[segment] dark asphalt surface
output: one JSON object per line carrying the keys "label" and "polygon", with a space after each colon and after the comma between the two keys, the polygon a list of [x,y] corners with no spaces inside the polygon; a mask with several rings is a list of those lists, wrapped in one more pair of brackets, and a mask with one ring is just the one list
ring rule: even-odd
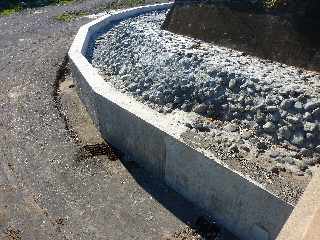
{"label": "dark asphalt surface", "polygon": [[[107,155],[83,157],[80,153],[84,146],[76,142],[68,130],[55,101],[56,74],[79,27],[90,20],[84,17],[68,23],[56,21],[53,17],[69,10],[89,10],[93,12],[106,2],[101,0],[89,0],[65,6],[52,6],[25,11],[8,17],[0,17],[0,188],[0,239],[42,239],[159,239],[163,236],[171,235],[181,227],[186,227],[185,222],[194,221],[198,213],[191,205],[161,183],[149,176],[138,166],[128,163],[124,165],[119,160],[111,162]],[[73,113],[73,117],[77,117],[77,113]]]}

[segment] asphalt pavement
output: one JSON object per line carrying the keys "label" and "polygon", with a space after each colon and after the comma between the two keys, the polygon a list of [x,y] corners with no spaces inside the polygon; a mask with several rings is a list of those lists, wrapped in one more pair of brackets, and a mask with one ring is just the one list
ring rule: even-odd
{"label": "asphalt pavement", "polygon": [[200,212],[180,196],[144,171],[140,166],[130,162],[124,162],[112,148],[101,139],[75,93],[66,58],[67,51],[79,27],[91,19],[80,17],[70,22],[57,21],[55,17],[67,11],[84,11],[88,13],[95,13],[105,6],[107,1],[97,0],[89,0],[63,6],[51,6],[35,9],[29,9],[7,17],[0,17],[0,178],[0,239],[28,239],[32,240],[59,239],[159,239],[171,236],[187,227],[189,223],[196,221]]}

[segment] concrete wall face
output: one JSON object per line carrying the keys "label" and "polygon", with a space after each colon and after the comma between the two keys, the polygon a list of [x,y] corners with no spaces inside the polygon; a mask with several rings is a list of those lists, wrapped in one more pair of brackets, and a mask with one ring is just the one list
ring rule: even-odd
{"label": "concrete wall face", "polygon": [[285,204],[273,195],[258,187],[246,179],[224,167],[188,146],[172,138],[168,138],[166,144],[166,160],[165,179],[168,184],[189,199],[198,204],[200,203],[202,208],[210,210],[210,214],[218,217],[220,221],[229,229],[237,233],[241,239],[253,239],[255,229],[259,228],[264,231],[270,236],[266,239],[274,239],[291,212],[291,207]]}
{"label": "concrete wall face", "polygon": [[76,86],[81,99],[86,106],[94,122],[104,138],[112,145],[119,150],[128,158],[137,162],[147,170],[156,176],[165,180],[167,184],[192,202],[201,207],[241,239],[252,240],[269,240],[274,239],[290,214],[293,208],[270,193],[239,174],[220,164],[207,154],[199,152],[181,141],[176,133],[181,127],[170,127],[176,120],[164,120],[162,115],[118,91],[103,80],[84,57],[90,37],[107,24],[116,19],[126,18],[136,14],[140,11],[144,12],[156,9],[168,8],[170,3],[137,8],[132,11],[129,10],[110,17],[104,17],[86,25],[81,28],[69,52]]}
{"label": "concrete wall face", "polygon": [[163,163],[165,160],[165,153],[164,134],[158,129],[140,119],[140,118],[115,104],[109,101],[105,98],[99,95],[96,99],[98,108],[97,109],[97,114],[101,132],[104,138],[116,148],[123,152],[131,160],[135,161],[158,177],[163,177]]}

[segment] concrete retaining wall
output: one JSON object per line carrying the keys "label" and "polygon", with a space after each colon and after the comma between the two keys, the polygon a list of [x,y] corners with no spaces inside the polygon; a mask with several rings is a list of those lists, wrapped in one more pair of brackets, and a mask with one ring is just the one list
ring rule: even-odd
{"label": "concrete retaining wall", "polygon": [[277,240],[320,240],[320,230],[319,226],[320,218],[320,173],[318,170],[302,196],[290,217],[277,238]]}
{"label": "concrete retaining wall", "polygon": [[291,212],[293,207],[279,199],[269,192],[243,176],[222,165],[208,153],[199,151],[182,142],[179,136],[187,128],[180,123],[182,116],[176,115],[163,115],[137,101],[131,97],[121,93],[103,79],[87,60],[84,56],[87,50],[90,38],[113,21],[117,21],[141,13],[158,9],[170,8],[171,3],[140,7],[123,11],[112,15],[101,18],[81,27],[69,51],[75,81],[80,97],[87,108],[94,122],[104,138],[116,148],[123,152],[126,156],[137,162],[147,170],[160,178],[164,179],[167,184],[192,202],[201,207],[241,239],[256,240],[275,239]]}

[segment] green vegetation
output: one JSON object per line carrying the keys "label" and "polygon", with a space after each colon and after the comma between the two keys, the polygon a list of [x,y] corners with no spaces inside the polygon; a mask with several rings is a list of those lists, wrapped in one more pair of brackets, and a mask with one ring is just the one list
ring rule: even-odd
{"label": "green vegetation", "polygon": [[[97,9],[96,12],[100,12],[105,11],[112,9],[117,9],[131,7],[137,6],[141,5],[145,3],[145,0],[117,0],[119,1],[114,1],[107,4]],[[70,22],[74,20],[79,17],[90,14],[89,12],[79,11],[81,12],[66,12],[60,15],[54,17],[56,20],[66,22]]]}
{"label": "green vegetation", "polygon": [[[27,8],[32,8],[45,6],[50,5],[67,4],[71,3],[75,1],[82,1],[80,0],[24,0],[23,2],[19,0],[0,0],[0,16],[8,16],[12,14],[20,11]],[[97,10],[102,11],[112,9],[116,9],[128,7],[132,7],[144,4],[146,0],[117,0],[109,3]],[[77,17],[85,15],[83,12],[67,12],[63,14],[55,17],[58,20],[68,22],[73,20]]]}
{"label": "green vegetation", "polygon": [[264,2],[266,7],[269,8],[277,8],[282,6],[286,4],[286,1],[284,0],[265,0]]}
{"label": "green vegetation", "polygon": [[104,11],[112,9],[118,9],[130,7],[133,7],[145,4],[145,0],[116,0],[118,1],[113,1],[98,9],[100,11]]}
{"label": "green vegetation", "polygon": [[146,2],[143,0],[125,0],[127,1],[123,1],[127,3],[127,5],[131,7],[144,4]]}
{"label": "green vegetation", "polygon": [[43,6],[55,4],[67,4],[72,2],[76,0],[26,0],[22,2],[23,1],[15,0],[0,0],[0,16],[8,16],[12,14],[20,11],[26,8],[42,7]]}
{"label": "green vegetation", "polygon": [[8,16],[16,12],[18,12],[22,10],[21,6],[17,5],[18,6],[15,6],[11,8],[4,9],[0,9],[0,16]]}
{"label": "green vegetation", "polygon": [[86,12],[81,11],[79,12],[66,12],[62,14],[55,17],[56,20],[66,22],[70,22],[74,20],[79,17],[83,16],[87,14]]}

